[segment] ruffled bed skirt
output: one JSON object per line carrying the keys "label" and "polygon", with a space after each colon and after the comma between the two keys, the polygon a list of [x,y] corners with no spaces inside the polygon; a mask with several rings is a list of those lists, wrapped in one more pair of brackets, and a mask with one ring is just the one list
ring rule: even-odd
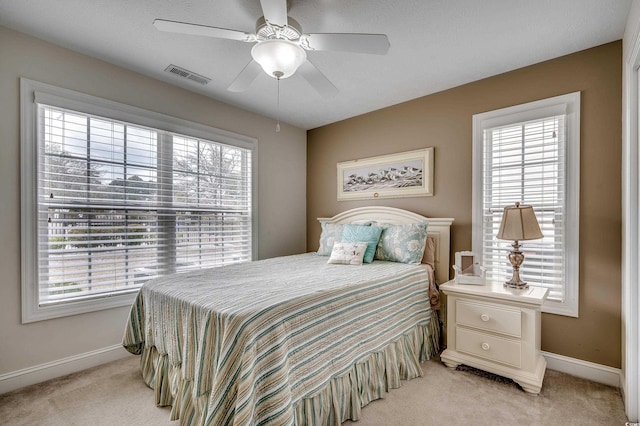
{"label": "ruffled bed skirt", "polygon": [[[371,401],[382,398],[389,389],[399,388],[402,380],[409,380],[423,375],[420,363],[428,360],[439,352],[439,323],[436,311],[432,311],[430,322],[417,325],[378,351],[363,356],[346,372],[329,380],[322,390],[293,404],[295,425],[337,425],[347,420],[359,420],[361,413],[361,409]],[[180,425],[201,425],[205,423],[209,394],[193,397],[192,381],[183,379],[180,365],[171,365],[166,355],[159,354],[155,347],[143,347],[141,357],[141,367],[143,379],[148,386],[155,390],[155,401],[157,406],[172,406],[171,420],[180,420]]]}

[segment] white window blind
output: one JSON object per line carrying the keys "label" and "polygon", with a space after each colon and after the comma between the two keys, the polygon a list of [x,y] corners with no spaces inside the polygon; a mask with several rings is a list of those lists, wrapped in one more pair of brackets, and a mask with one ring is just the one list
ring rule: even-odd
{"label": "white window blind", "polygon": [[38,158],[40,166],[38,182],[38,273],[40,306],[135,291],[147,280],[160,275],[251,260],[252,246],[251,187],[251,150],[180,135],[50,106],[38,104]]}
{"label": "white window blind", "polygon": [[21,133],[21,286],[22,322],[26,323],[105,309],[131,305],[140,286],[149,279],[166,274],[251,260],[257,253],[256,187],[257,139],[182,119],[27,79],[20,78]]}
{"label": "white window blind", "polygon": [[579,92],[570,94],[480,114],[474,115],[473,248],[479,255],[490,281],[504,282],[512,276],[512,268],[507,256],[513,242],[496,239],[505,206],[518,202],[533,206],[544,238],[521,242],[525,259],[520,269],[520,277],[531,285],[550,289],[543,311],[573,316],[578,316],[579,168]]}
{"label": "white window blind", "polygon": [[483,216],[482,243],[483,260],[488,278],[500,281],[508,280],[512,274],[512,267],[506,256],[513,242],[496,239],[505,205],[513,205],[516,201],[533,206],[544,238],[540,240],[522,242],[525,260],[520,269],[520,276],[525,282],[550,288],[549,299],[562,299],[566,266],[563,255],[565,236],[563,223],[565,208],[565,121],[563,115],[521,123],[484,130]]}

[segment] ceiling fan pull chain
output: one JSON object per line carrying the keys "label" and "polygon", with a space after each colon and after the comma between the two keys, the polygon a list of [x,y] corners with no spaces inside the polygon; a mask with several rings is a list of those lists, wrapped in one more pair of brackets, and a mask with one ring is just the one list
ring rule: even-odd
{"label": "ceiling fan pull chain", "polygon": [[280,77],[276,76],[277,80],[277,117],[276,132],[280,132]]}

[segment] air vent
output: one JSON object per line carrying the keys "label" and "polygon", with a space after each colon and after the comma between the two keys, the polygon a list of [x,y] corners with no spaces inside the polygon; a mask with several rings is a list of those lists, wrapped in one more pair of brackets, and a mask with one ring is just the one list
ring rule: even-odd
{"label": "air vent", "polygon": [[204,85],[208,84],[211,80],[211,79],[172,64],[171,63],[164,71],[193,81],[198,83]]}

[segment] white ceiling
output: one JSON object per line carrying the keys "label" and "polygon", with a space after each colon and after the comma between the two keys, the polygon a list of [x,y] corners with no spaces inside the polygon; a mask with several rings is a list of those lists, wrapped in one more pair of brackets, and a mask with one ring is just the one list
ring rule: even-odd
{"label": "white ceiling", "polygon": [[[340,91],[334,98],[324,99],[298,74],[281,81],[280,115],[282,120],[303,129],[310,129],[463,84],[622,38],[631,0],[289,0],[289,15],[300,23],[304,33],[362,32],[387,34],[391,45],[387,56],[329,52],[308,52],[308,57]],[[74,50],[263,115],[276,118],[276,80],[262,73],[246,92],[235,93],[225,90],[250,59],[251,43],[159,32],[151,23],[158,18],[254,32],[256,20],[263,14],[258,0],[0,0],[0,24]],[[163,72],[170,63],[213,79],[205,86]]]}

